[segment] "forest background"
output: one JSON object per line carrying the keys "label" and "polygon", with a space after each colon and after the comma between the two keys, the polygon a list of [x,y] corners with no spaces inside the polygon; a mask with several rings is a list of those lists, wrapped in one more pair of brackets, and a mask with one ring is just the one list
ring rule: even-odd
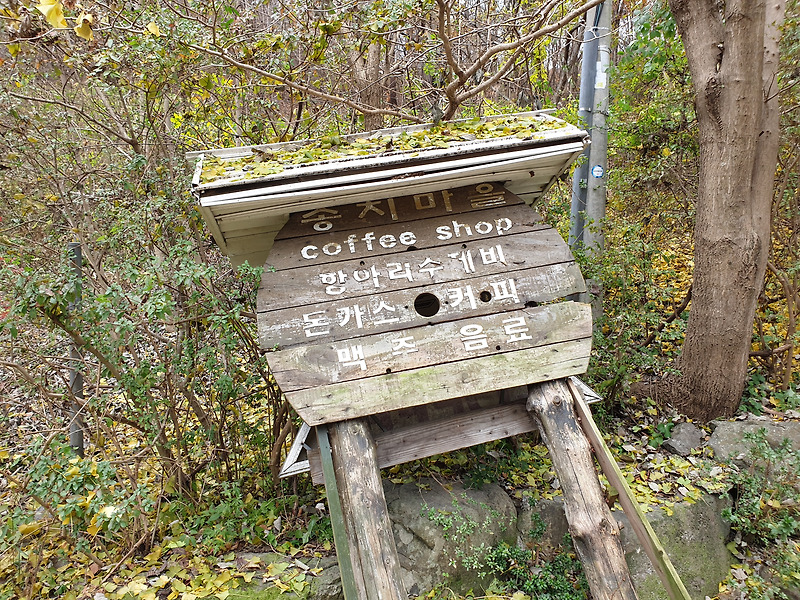
{"label": "forest background", "polygon": [[[0,342],[0,598],[77,597],[95,589],[114,597],[146,597],[165,587],[135,587],[138,560],[182,548],[196,561],[193,577],[178,574],[165,597],[225,597],[229,579],[208,565],[243,544],[289,551],[330,551],[329,523],[316,507],[325,497],[303,477],[279,481],[277,473],[299,423],[269,375],[268,358],[255,339],[254,301],[260,265],[234,269],[212,244],[190,192],[186,151],[347,134],[383,126],[547,108],[575,122],[585,10],[592,2],[353,1],[328,3],[166,0],[133,3],[5,0],[0,5]],[[631,392],[631,385],[674,373],[691,306],[693,230],[698,179],[698,130],[688,66],[676,25],[665,1],[616,0],[613,14],[608,215],[605,252],[591,257],[577,253],[585,274],[605,289],[587,381],[605,397],[601,416],[608,422],[630,416],[648,443],[667,437],[675,414]],[[789,1],[781,45],[781,147],[772,204],[770,261],[755,320],[743,410],[782,414],[799,408],[800,227],[797,5]],[[411,474],[444,470],[453,476],[501,476],[482,449],[406,467]],[[569,227],[570,186],[561,181],[538,207],[566,238]],[[76,457],[67,435],[76,402],[86,434],[86,458]],[[82,279],[75,278],[67,253],[68,242],[80,242],[85,262]],[[72,394],[70,369],[78,365],[84,377],[84,398]],[[533,496],[540,482],[523,477],[513,485]]]}

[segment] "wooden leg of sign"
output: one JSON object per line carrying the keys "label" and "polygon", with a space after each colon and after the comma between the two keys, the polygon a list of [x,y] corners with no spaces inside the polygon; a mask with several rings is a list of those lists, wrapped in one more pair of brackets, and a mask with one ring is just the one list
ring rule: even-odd
{"label": "wooden leg of sign", "polygon": [[405,600],[407,596],[402,584],[400,566],[376,458],[376,449],[366,421],[362,418],[330,424],[329,430],[336,484],[338,489],[357,594],[356,598],[346,600]]}
{"label": "wooden leg of sign", "polygon": [[341,503],[337,486],[327,425],[320,425],[315,428],[320,452],[320,460],[323,472],[332,527],[339,565],[343,591],[344,596],[346,600],[359,597],[354,576],[353,567]]}
{"label": "wooden leg of sign", "polygon": [[576,418],[572,396],[565,380],[555,380],[529,386],[527,409],[540,426],[540,432],[548,449],[564,495],[565,510],[571,534],[593,596],[597,600],[633,600],[637,598],[625,560],[616,523],[607,505],[594,467],[590,446]]}
{"label": "wooden leg of sign", "polygon": [[600,466],[611,484],[619,493],[619,502],[628,518],[645,552],[650,559],[655,571],[659,576],[671,600],[691,600],[685,587],[654,531],[645,517],[623,475],[592,418],[591,413],[580,391],[570,380],[568,384],[575,402],[575,407],[583,429],[595,450],[595,455]]}

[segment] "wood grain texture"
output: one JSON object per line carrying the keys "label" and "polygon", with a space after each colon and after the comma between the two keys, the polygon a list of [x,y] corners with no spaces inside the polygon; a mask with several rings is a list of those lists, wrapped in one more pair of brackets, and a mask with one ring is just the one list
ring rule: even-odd
{"label": "wood grain texture", "polygon": [[376,459],[374,443],[365,420],[359,420],[341,422],[331,425],[329,431],[336,481],[342,508],[353,570],[359,595],[358,600],[405,600],[408,596],[402,585],[400,565]]}
{"label": "wood grain texture", "polygon": [[[386,432],[374,434],[378,468],[385,468],[423,458],[534,431],[537,427],[530,417],[523,400],[515,404],[505,405],[497,405],[424,422],[415,423]],[[322,484],[324,480],[319,453],[317,448],[308,451],[309,465],[313,483]]]}
{"label": "wood grain texture", "polygon": [[258,296],[258,325],[260,346],[276,351],[269,359],[273,374],[297,412],[308,424],[328,423],[581,373],[586,369],[591,341],[591,316],[587,307],[569,302],[553,302],[585,290],[584,280],[567,246],[555,230],[542,224],[540,216],[497,183],[480,183],[453,190],[441,190],[339,205],[294,213],[278,236]]}
{"label": "wood grain texture", "polygon": [[[302,306],[258,314],[259,341],[262,347],[286,349],[299,344],[326,342],[356,338],[371,334],[420,327],[468,317],[492,314],[522,308],[526,305],[546,303],[586,289],[579,267],[574,263],[560,263],[514,273],[464,279],[460,282],[429,285],[359,298],[321,303],[309,300]],[[425,317],[415,309],[415,304],[423,293],[435,296],[439,307],[435,315]],[[514,296],[504,293],[511,291],[512,283],[516,292]]]}
{"label": "wood grain texture", "polygon": [[327,423],[459,397],[469,393],[479,393],[584,373],[588,365],[591,343],[589,338],[554,344],[543,347],[493,355],[441,367],[433,366],[356,381],[339,383],[287,393],[287,398],[304,421],[311,425]]}
{"label": "wood grain texture", "polygon": [[[421,332],[411,329],[390,333],[373,335],[334,343],[301,345],[271,354],[268,358],[271,370],[285,392],[401,372],[422,367],[467,361],[488,355],[544,346],[560,342],[590,338],[592,334],[591,310],[588,305],[571,302],[555,304],[441,323],[435,327],[426,327]],[[462,332],[480,331],[479,338],[465,338]],[[452,369],[469,369],[469,365],[450,364]],[[348,362],[357,355],[361,360]]]}
{"label": "wood grain texture", "polygon": [[620,540],[617,525],[606,503],[594,466],[590,445],[578,423],[570,390],[565,380],[545,382],[530,386],[527,408],[538,424],[560,482],[570,531],[593,597],[598,600],[637,600]]}
{"label": "wood grain texture", "polygon": [[[262,293],[258,299],[258,311],[263,312],[302,305],[308,302],[321,302],[352,298],[405,289],[464,280],[475,274],[486,276],[506,273],[513,274],[523,270],[572,261],[572,255],[555,230],[541,226],[524,234],[494,236],[477,239],[459,239],[423,250],[407,250],[378,256],[368,255],[361,251],[355,253],[356,258],[348,258],[332,264],[303,266],[295,269],[279,271],[266,270],[262,276]],[[397,276],[405,270],[406,264],[413,281],[409,281],[408,276]],[[284,249],[281,243],[277,249]]]}
{"label": "wood grain texture", "polygon": [[575,408],[582,427],[594,450],[597,461],[611,484],[619,493],[619,502],[628,518],[637,537],[666,590],[671,600],[690,600],[689,594],[655,533],[641,509],[623,474],[605,443],[601,433],[594,422],[590,410],[577,386],[570,380],[568,384],[575,403]]}
{"label": "wood grain texture", "polygon": [[[363,228],[383,227],[397,223],[402,224],[430,218],[482,210],[486,208],[486,199],[492,199],[495,206],[509,206],[521,204],[521,199],[510,193],[500,184],[487,182],[476,186],[468,186],[418,194],[404,195],[376,200],[352,203],[320,210],[294,212],[290,217],[284,229],[279,236],[279,240],[347,231]],[[314,224],[324,219],[330,223],[330,229],[323,231],[314,228]]]}

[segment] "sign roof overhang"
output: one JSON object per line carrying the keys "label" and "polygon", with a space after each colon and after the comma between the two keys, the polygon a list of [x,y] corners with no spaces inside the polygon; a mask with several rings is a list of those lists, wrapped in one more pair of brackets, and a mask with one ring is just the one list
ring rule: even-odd
{"label": "sign roof overhang", "polygon": [[[200,210],[216,242],[236,265],[246,260],[255,265],[263,264],[275,238],[291,213],[402,195],[419,194],[490,181],[500,183],[530,204],[540,197],[569,166],[586,147],[588,137],[585,131],[562,121],[563,126],[545,130],[525,139],[513,136],[463,141],[440,147],[348,157],[289,166],[279,173],[253,179],[221,178],[201,184],[203,164],[207,157],[232,162],[255,153],[274,151],[287,144],[277,144],[211,150],[189,153],[186,158],[197,161],[192,188],[200,203]],[[428,124],[379,130],[347,137],[355,138],[393,136],[432,127]],[[519,117],[544,116],[544,112],[518,113]]]}

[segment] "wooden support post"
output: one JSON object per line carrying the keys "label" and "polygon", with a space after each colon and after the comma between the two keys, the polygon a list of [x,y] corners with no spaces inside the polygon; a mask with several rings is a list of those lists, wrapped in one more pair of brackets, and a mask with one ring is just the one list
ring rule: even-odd
{"label": "wooden support post", "polygon": [[408,597],[402,585],[400,566],[376,458],[376,448],[367,424],[364,418],[333,423],[329,427],[330,440],[336,484],[341,505],[357,597],[345,600],[404,600]]}
{"label": "wooden support post", "polygon": [[529,386],[527,410],[538,423],[541,434],[548,449],[564,495],[566,515],[577,553],[582,563],[593,597],[597,600],[633,600],[637,598],[623,552],[616,523],[606,503],[594,466],[590,446],[577,420],[570,391],[565,380],[555,380]]}
{"label": "wooden support post", "polygon": [[320,457],[324,478],[332,527],[337,554],[344,597],[348,599],[358,597],[354,578],[353,567],[348,544],[343,512],[336,480],[327,426],[321,425],[316,427]]}

